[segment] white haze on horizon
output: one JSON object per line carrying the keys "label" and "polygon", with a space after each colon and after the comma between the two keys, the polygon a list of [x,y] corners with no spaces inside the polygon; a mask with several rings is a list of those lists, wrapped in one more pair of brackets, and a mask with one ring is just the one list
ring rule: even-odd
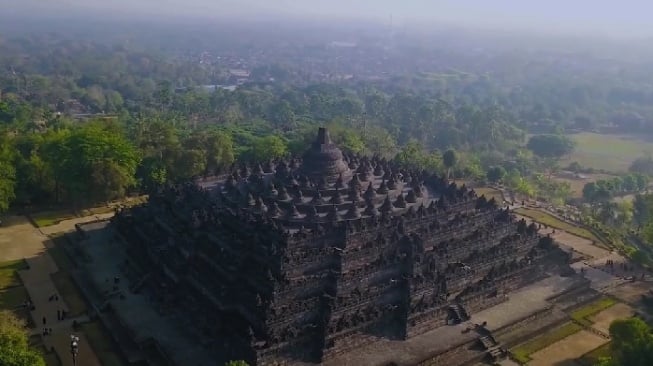
{"label": "white haze on horizon", "polygon": [[442,24],[478,28],[491,28],[499,30],[529,30],[559,34],[575,34],[641,38],[653,36],[653,22],[649,19],[653,13],[653,2],[644,0],[400,0],[0,0],[0,6],[9,13],[38,15],[43,13],[53,17],[82,12],[102,13],[127,16],[153,16],[167,18],[219,18],[223,17],[272,20],[286,15],[297,19],[367,19],[402,25],[410,24],[433,25]]}

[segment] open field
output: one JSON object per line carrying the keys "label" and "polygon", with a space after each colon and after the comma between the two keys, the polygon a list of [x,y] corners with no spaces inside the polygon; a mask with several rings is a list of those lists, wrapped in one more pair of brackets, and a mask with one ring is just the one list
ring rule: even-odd
{"label": "open field", "polygon": [[582,326],[572,322],[570,322],[563,325],[541,335],[535,338],[512,349],[511,352],[514,358],[521,363],[526,363],[531,359],[530,355],[551,345],[582,330]]}
{"label": "open field", "polygon": [[600,180],[610,179],[615,177],[614,175],[604,174],[582,174],[582,178],[576,178],[571,176],[567,174],[557,174],[552,176],[552,180],[557,182],[564,183],[562,182],[570,184],[571,194],[571,198],[582,198],[582,194],[585,184],[593,182]]}
{"label": "open field", "polygon": [[528,362],[528,366],[549,366],[553,365],[560,366],[573,366],[578,365],[577,359],[588,352],[608,342],[609,341],[589,331],[581,330],[532,354],[530,357],[532,361]]}
{"label": "open field", "polygon": [[574,161],[578,162],[583,166],[613,172],[626,172],[633,161],[647,152],[653,151],[653,142],[646,141],[637,136],[621,135],[613,135],[590,133],[578,133],[570,136],[577,144],[574,152],[568,158],[561,162],[561,165],[566,165]]}
{"label": "open field", "polygon": [[537,222],[550,227],[566,231],[568,233],[600,243],[602,241],[588,230],[584,228],[575,226],[559,219],[551,214],[536,209],[524,208],[515,208],[515,213],[532,219]]}
{"label": "open field", "polygon": [[605,333],[609,333],[609,327],[612,322],[619,319],[626,319],[632,317],[635,313],[634,309],[626,304],[618,303],[588,318],[592,323],[592,327],[596,329]]}

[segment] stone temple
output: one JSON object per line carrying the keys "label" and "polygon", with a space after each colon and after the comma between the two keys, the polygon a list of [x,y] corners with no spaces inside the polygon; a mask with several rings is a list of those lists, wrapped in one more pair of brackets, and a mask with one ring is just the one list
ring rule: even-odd
{"label": "stone temple", "polygon": [[300,158],[234,167],[228,175],[160,189],[152,193],[147,204],[118,212],[111,224],[123,241],[133,265],[148,272],[131,290],[156,292],[164,306],[176,308],[187,319],[185,326],[198,334],[202,347],[212,354],[218,366],[229,360],[244,360],[253,365],[300,365],[332,362],[349,353],[364,352],[361,348],[383,339],[403,343],[426,332],[466,321],[472,314],[506,301],[506,294],[542,278],[541,264],[557,250],[549,237],[539,235],[536,225],[516,220],[509,210],[471,190],[426,172],[405,170],[384,159],[345,155],[330,139],[328,131],[320,129],[314,143]]}

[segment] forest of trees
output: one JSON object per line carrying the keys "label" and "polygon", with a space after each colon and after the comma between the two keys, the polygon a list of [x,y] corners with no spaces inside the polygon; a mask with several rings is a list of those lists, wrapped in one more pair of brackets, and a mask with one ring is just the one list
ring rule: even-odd
{"label": "forest of trees", "polygon": [[[237,160],[271,159],[302,151],[311,139],[318,125],[329,125],[335,140],[346,150],[355,153],[379,154],[392,158],[398,153],[406,164],[415,164],[455,176],[485,177],[485,167],[503,164],[507,156],[521,150],[526,133],[516,125],[516,117],[496,103],[463,104],[454,96],[431,96],[408,89],[391,94],[366,83],[348,85],[320,84],[301,86],[255,83],[230,91],[218,88],[208,91],[191,87],[209,81],[209,71],[184,61],[163,60],[142,51],[77,42],[60,42],[49,44],[22,41],[1,44],[0,67],[12,72],[0,74],[0,127],[2,143],[0,153],[0,210],[7,210],[11,204],[21,206],[52,204],[82,205],[119,198],[131,191],[142,191],[157,185],[221,171]],[[72,119],[71,103],[96,116],[89,121]],[[15,56],[28,51],[31,57],[24,60]],[[528,167],[520,166],[524,174]]]}
{"label": "forest of trees", "polygon": [[[619,111],[628,103],[628,110],[640,112],[638,123],[646,125],[647,95],[617,90],[619,83],[594,85],[591,72],[573,82],[556,77],[555,94],[551,78],[557,67],[549,63],[526,78],[521,72],[487,74],[470,65],[470,72],[456,71],[443,75],[426,74],[394,75],[379,81],[354,79],[335,83],[306,83],[291,76],[299,74],[289,66],[261,65],[252,70],[253,81],[233,91],[198,87],[223,81],[225,70],[214,64],[201,64],[191,57],[177,57],[124,43],[110,44],[86,40],[69,40],[50,34],[0,41],[0,137],[3,141],[0,150],[0,209],[47,204],[84,205],[118,198],[129,192],[142,192],[158,184],[219,172],[237,161],[268,159],[299,153],[312,138],[317,126],[328,125],[336,142],[352,153],[380,154],[406,164],[438,171],[451,177],[502,183],[528,196],[542,195],[563,203],[568,196],[569,187],[548,179],[557,166],[557,161],[575,148],[565,132],[619,126],[621,120],[605,111]],[[637,172],[647,168],[644,159],[632,168]],[[494,63],[485,66],[502,69],[504,64]],[[521,81],[519,90],[512,88],[514,81]],[[617,102],[622,107],[609,109]],[[81,112],[83,119],[72,118]]]}

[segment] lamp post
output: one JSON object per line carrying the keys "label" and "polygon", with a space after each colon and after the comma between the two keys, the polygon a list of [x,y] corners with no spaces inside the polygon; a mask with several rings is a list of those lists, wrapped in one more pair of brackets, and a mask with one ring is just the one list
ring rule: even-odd
{"label": "lamp post", "polygon": [[72,356],[73,362],[73,366],[76,366],[77,356],[79,352],[79,337],[75,336],[76,335],[71,335],[70,350]]}

